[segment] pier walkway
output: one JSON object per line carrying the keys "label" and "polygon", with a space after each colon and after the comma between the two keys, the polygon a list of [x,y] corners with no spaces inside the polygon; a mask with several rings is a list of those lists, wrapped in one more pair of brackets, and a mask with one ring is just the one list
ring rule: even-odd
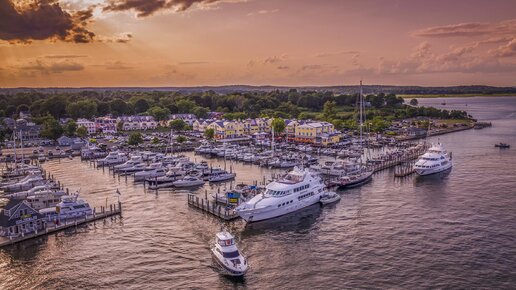
{"label": "pier walkway", "polygon": [[201,198],[193,194],[188,194],[188,205],[210,214],[227,221],[239,218],[238,214],[232,209],[228,209],[218,204],[214,201],[211,201],[207,199]]}
{"label": "pier walkway", "polygon": [[43,230],[28,234],[23,234],[19,236],[15,237],[0,237],[0,248],[1,248],[31,239],[44,236],[53,233],[84,224],[90,223],[95,221],[122,214],[122,205],[120,202],[117,204],[112,204],[107,208],[101,207],[99,214],[94,207],[93,214],[88,216],[82,217],[75,219],[68,219],[64,221],[60,224],[51,225],[50,223],[47,223],[45,229]]}
{"label": "pier walkway", "polygon": [[407,152],[399,156],[397,156],[391,159],[383,161],[382,162],[377,164],[371,165],[371,167],[375,173],[395,166],[400,165],[407,162],[417,158],[421,155],[425,153],[429,147],[429,146],[430,145],[426,144],[425,145],[420,147],[419,149]]}

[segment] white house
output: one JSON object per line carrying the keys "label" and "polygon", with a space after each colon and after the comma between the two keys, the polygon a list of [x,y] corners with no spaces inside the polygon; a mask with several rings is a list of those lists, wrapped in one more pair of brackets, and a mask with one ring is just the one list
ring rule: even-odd
{"label": "white house", "polygon": [[109,117],[100,117],[95,119],[95,122],[97,130],[104,132],[102,133],[107,133],[112,134],[117,132],[117,119]]}
{"label": "white house", "polygon": [[119,117],[117,121],[119,122],[123,122],[123,130],[152,130],[157,128],[158,122],[151,116],[122,116],[124,117]]}
{"label": "white house", "polygon": [[92,121],[85,119],[78,119],[76,122],[78,128],[82,126],[86,128],[89,135],[95,134],[96,132],[96,123]]}

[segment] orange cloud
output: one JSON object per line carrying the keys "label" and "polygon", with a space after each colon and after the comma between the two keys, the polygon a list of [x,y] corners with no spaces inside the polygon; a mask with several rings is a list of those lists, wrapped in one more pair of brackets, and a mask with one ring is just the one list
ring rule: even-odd
{"label": "orange cloud", "polygon": [[415,31],[412,35],[419,37],[431,37],[435,38],[444,37],[470,37],[490,35],[512,35],[516,34],[516,19],[513,19],[496,23],[464,23],[441,26],[431,27]]}
{"label": "orange cloud", "polygon": [[137,17],[146,17],[151,15],[155,13],[160,10],[167,10],[171,9],[178,12],[186,11],[194,5],[206,5],[213,4],[219,2],[223,2],[223,0],[108,0],[107,5],[103,7],[103,11],[127,11],[131,10],[136,12]]}
{"label": "orange cloud", "polygon": [[93,14],[93,8],[74,12],[68,12],[64,10],[56,0],[37,0],[26,3],[25,1],[17,5],[11,0],[0,0],[0,24],[5,24],[0,26],[0,39],[8,41],[12,43],[30,43],[31,40],[36,40],[55,39],[63,41],[79,43],[87,43],[93,41],[95,34],[86,28]]}

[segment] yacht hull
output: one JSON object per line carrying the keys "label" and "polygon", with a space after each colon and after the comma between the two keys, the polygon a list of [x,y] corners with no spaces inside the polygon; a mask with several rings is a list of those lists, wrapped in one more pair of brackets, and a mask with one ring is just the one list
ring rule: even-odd
{"label": "yacht hull", "polygon": [[305,199],[301,201],[296,201],[291,204],[277,208],[271,207],[245,210],[237,211],[237,214],[248,223],[256,222],[271,219],[278,217],[297,211],[301,210],[314,204],[319,202],[322,194],[316,194],[311,197]]}
{"label": "yacht hull", "polygon": [[445,166],[441,167],[433,168],[427,169],[429,168],[423,169],[415,169],[415,171],[418,175],[423,176],[431,175],[436,174],[441,172],[446,171],[452,168],[452,164],[450,163]]}

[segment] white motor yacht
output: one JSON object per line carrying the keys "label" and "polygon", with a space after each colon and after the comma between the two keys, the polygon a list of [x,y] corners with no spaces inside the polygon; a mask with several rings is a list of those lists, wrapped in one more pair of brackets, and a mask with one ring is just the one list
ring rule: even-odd
{"label": "white motor yacht", "polygon": [[87,216],[92,215],[92,210],[89,204],[83,200],[79,199],[77,195],[66,195],[61,197],[61,201],[54,207],[42,209],[39,212],[45,216],[49,220],[63,220],[77,218],[81,218]]}
{"label": "white motor yacht", "polygon": [[214,259],[217,263],[222,269],[222,273],[226,275],[233,276],[242,276],[246,273],[249,268],[246,258],[240,253],[236,245],[234,237],[228,232],[224,230],[216,234],[215,241],[211,248],[212,255]]}
{"label": "white motor yacht", "polygon": [[148,178],[154,178],[163,176],[167,173],[167,169],[159,162],[155,163],[153,163],[148,166],[142,171],[141,171],[134,173],[134,181],[136,182],[143,181]]}
{"label": "white motor yacht", "polygon": [[330,181],[330,184],[333,185],[337,186],[342,189],[344,188],[348,188],[357,187],[367,183],[372,180],[373,171],[368,169],[364,166],[361,171],[352,173],[337,177],[337,178]]}
{"label": "white motor yacht", "polygon": [[26,196],[27,201],[33,209],[38,210],[45,208],[53,207],[57,205],[61,200],[62,196],[66,195],[66,192],[62,190],[46,190],[42,191],[39,191],[33,195]]}
{"label": "white motor yacht", "polygon": [[42,185],[47,182],[46,181],[42,176],[40,173],[33,173],[28,175],[19,181],[15,183],[13,183],[1,186],[0,189],[2,189],[5,191],[10,192],[14,192],[25,191],[30,189],[36,186]]}
{"label": "white motor yacht", "polygon": [[143,162],[141,156],[132,156],[131,159],[122,164],[118,165],[116,165],[112,168],[116,171],[120,171],[120,170],[132,167]]}
{"label": "white motor yacht", "polygon": [[213,183],[216,182],[221,182],[234,179],[236,175],[236,173],[232,173],[224,172],[225,173],[215,174],[210,176],[208,180]]}
{"label": "white motor yacht", "polygon": [[183,178],[172,183],[173,186],[178,187],[191,187],[200,186],[204,185],[205,182],[201,179],[197,178],[198,177],[188,175]]}
{"label": "white motor yacht", "polygon": [[437,143],[432,145],[425,154],[423,154],[413,167],[415,172],[419,175],[428,175],[438,173],[449,169],[453,166],[451,154],[446,151],[441,143]]}
{"label": "white motor yacht", "polygon": [[127,157],[125,154],[117,152],[110,152],[106,157],[97,161],[97,166],[108,166],[115,165],[123,163],[127,161]]}
{"label": "white motor yacht", "polygon": [[118,170],[118,171],[121,175],[128,174],[145,170],[147,167],[148,166],[144,163],[138,163],[133,166],[125,168]]}
{"label": "white motor yacht", "polygon": [[322,179],[317,174],[306,169],[302,170],[296,167],[282,178],[267,185],[266,190],[263,194],[257,195],[248,201],[238,206],[235,210],[237,214],[247,222],[254,222],[277,217],[302,209],[318,202],[322,196],[326,193]]}

